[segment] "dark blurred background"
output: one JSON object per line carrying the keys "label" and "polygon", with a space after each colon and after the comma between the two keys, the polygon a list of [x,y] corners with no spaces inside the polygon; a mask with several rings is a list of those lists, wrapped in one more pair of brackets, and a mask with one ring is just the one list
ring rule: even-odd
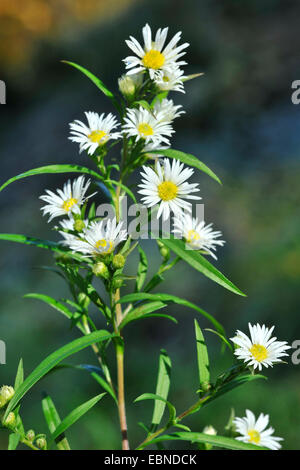
{"label": "dark blurred background", "polygon": [[[167,275],[164,291],[190,299],[215,316],[224,325],[230,337],[237,328],[246,330],[248,321],[275,325],[279,339],[291,341],[300,338],[300,323],[298,307],[300,268],[299,218],[300,136],[300,108],[291,102],[291,82],[300,78],[299,55],[299,2],[286,0],[228,0],[223,2],[210,0],[138,0],[0,0],[0,78],[7,83],[7,104],[0,108],[1,183],[12,176],[34,167],[57,163],[90,164],[86,156],[78,155],[78,147],[67,139],[69,121],[82,118],[84,111],[110,112],[110,104],[97,88],[78,72],[61,63],[61,59],[73,60],[90,69],[116,90],[117,79],[124,71],[122,60],[129,52],[124,41],[130,34],[141,40],[141,29],[147,21],[154,29],[168,25],[173,36],[179,29],[189,44],[186,73],[206,72],[203,78],[186,83],[186,95],[172,93],[174,101],[183,105],[187,113],[175,122],[177,132],[172,146],[196,155],[215,171],[223,181],[222,187],[198,172],[207,221],[223,231],[227,244],[219,253],[217,267],[247,294],[247,298],[238,297],[206,279],[183,263]],[[0,338],[7,342],[7,365],[0,366],[0,383],[12,384],[19,359],[23,357],[27,374],[49,353],[78,336],[61,315],[38,301],[22,298],[27,292],[39,292],[59,298],[67,294],[65,287],[52,273],[41,270],[39,266],[52,263],[51,254],[42,250],[6,242],[0,242]],[[133,323],[126,330],[126,379],[129,434],[133,446],[143,439],[143,430],[136,425],[138,421],[150,422],[152,410],[152,402],[132,403],[142,392],[154,392],[159,350],[165,348],[173,360],[173,381],[169,398],[181,412],[196,399],[197,375],[192,313],[184,308],[170,307],[169,314],[177,314],[179,327],[159,318]],[[266,372],[270,380],[251,384],[223,397],[185,422],[199,432],[207,424],[212,424],[222,433],[232,407],[243,417],[245,408],[270,414],[276,434],[285,438],[284,449],[299,449],[300,388],[299,366],[288,363]],[[0,232],[18,233],[56,240],[56,235],[41,215],[38,197],[45,188],[57,188],[66,180],[61,174],[25,179],[10,186],[0,194]],[[62,417],[80,403],[100,392],[97,383],[83,372],[70,370],[51,375],[31,390],[24,400],[22,415],[26,426],[39,432],[46,431],[40,404],[41,391],[46,390],[52,396]],[[111,400],[107,397],[68,432],[71,446],[77,449],[119,448],[118,417]],[[206,333],[214,376],[232,362],[229,354],[221,355],[218,338]],[[154,272],[160,258],[154,242],[145,242],[144,246],[151,260],[150,271]],[[86,350],[70,359],[73,364],[95,363],[92,352]],[[0,448],[7,447],[7,432],[0,432]],[[126,271],[133,275],[137,259],[136,253]],[[201,317],[199,322],[203,328],[211,326]],[[97,325],[105,327],[100,317]]]}

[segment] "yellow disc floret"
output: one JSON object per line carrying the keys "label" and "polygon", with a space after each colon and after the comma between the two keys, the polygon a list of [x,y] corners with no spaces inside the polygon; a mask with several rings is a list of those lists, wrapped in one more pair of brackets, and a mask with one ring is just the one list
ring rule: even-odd
{"label": "yellow disc floret", "polygon": [[96,242],[95,247],[97,249],[103,249],[102,252],[103,253],[107,254],[112,252],[113,248],[113,243],[110,241],[104,240],[106,239],[101,239]]}
{"label": "yellow disc floret", "polygon": [[189,230],[189,231],[187,235],[187,237],[186,239],[188,243],[192,243],[199,240],[200,239],[200,235],[194,230],[193,229]]}
{"label": "yellow disc floret", "polygon": [[157,70],[163,66],[165,62],[165,57],[160,51],[152,49],[146,53],[143,58],[142,62],[145,67]]}
{"label": "yellow disc floret", "polygon": [[99,130],[93,130],[88,136],[89,139],[94,143],[98,143],[99,145],[103,145],[107,140],[107,134],[105,131]]}
{"label": "yellow disc floret", "polygon": [[249,441],[250,442],[252,442],[256,444],[259,444],[260,440],[261,439],[260,434],[257,430],[253,429],[248,431]]}
{"label": "yellow disc floret", "polygon": [[164,201],[169,201],[175,199],[178,193],[178,188],[173,182],[169,181],[164,181],[158,185],[158,194],[160,198]]}
{"label": "yellow disc floret", "polygon": [[153,128],[148,124],[146,123],[140,123],[138,127],[138,131],[139,133],[142,137],[146,137],[154,134]]}
{"label": "yellow disc floret", "polygon": [[257,344],[252,344],[254,345],[250,348],[250,352],[256,361],[261,362],[267,358],[268,356],[268,352],[265,346]]}
{"label": "yellow disc floret", "polygon": [[71,198],[65,201],[62,206],[65,211],[68,212],[69,212],[74,205],[77,204],[78,200],[76,198],[72,198],[71,196]]}

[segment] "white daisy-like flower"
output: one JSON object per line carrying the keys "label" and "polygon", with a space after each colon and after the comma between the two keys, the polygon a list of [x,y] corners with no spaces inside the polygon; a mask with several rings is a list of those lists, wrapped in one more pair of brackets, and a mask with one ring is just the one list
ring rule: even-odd
{"label": "white daisy-like flower", "polygon": [[218,240],[222,235],[222,231],[214,231],[212,228],[212,224],[205,225],[205,221],[200,221],[196,218],[194,218],[189,214],[184,214],[180,217],[176,217],[174,220],[174,226],[173,233],[181,238],[184,238],[189,248],[196,250],[204,250],[208,254],[210,254],[214,259],[218,259],[217,258],[214,252],[218,246],[223,246],[226,242],[223,240]]}
{"label": "white daisy-like flower", "polygon": [[86,200],[94,195],[95,193],[89,196],[85,196],[90,184],[90,180],[85,181],[84,176],[80,176],[72,182],[69,180],[64,184],[63,189],[57,189],[57,194],[49,190],[46,190],[46,194],[39,197],[48,204],[41,208],[43,215],[50,214],[49,222],[56,217],[68,215],[70,216],[74,213],[80,214],[80,208]]}
{"label": "white daisy-like flower", "polygon": [[170,123],[166,121],[164,114],[161,112],[155,114],[142,107],[138,109],[128,109],[124,121],[125,123],[122,128],[123,132],[129,136],[134,137],[138,140],[143,139],[146,145],[150,143],[157,145],[164,143],[169,145],[170,141],[167,137],[171,137],[174,132]]}
{"label": "white daisy-like flower", "polygon": [[78,251],[89,256],[106,255],[112,253],[121,241],[126,240],[128,235],[126,230],[123,230],[123,222],[116,223],[116,218],[111,219],[91,222],[87,229],[82,234],[82,239],[72,239],[68,245],[71,250],[78,252]]}
{"label": "white daisy-like flower", "polygon": [[236,331],[236,336],[230,339],[232,342],[239,346],[234,352],[238,359],[242,360],[250,366],[252,366],[256,369],[262,370],[262,366],[268,367],[272,367],[274,363],[278,363],[282,362],[280,358],[288,355],[285,351],[291,348],[286,341],[277,341],[277,337],[271,337],[274,327],[268,328],[264,325],[257,324],[252,326],[249,322],[250,337],[239,330]]}
{"label": "white daisy-like flower", "polygon": [[80,153],[86,149],[89,155],[93,155],[97,149],[106,143],[109,139],[117,139],[121,137],[120,133],[112,131],[119,126],[116,117],[110,113],[106,116],[103,112],[100,116],[97,112],[85,112],[88,123],[87,125],[77,119],[72,123],[69,124],[71,130],[69,139],[73,142],[79,143]]}
{"label": "white daisy-like flower", "polygon": [[[75,231],[75,227],[74,226],[75,221],[72,217],[68,219],[65,219],[59,222],[60,227],[56,227],[57,229],[62,228],[62,230],[58,230],[61,235],[62,235],[63,239],[61,242],[62,245],[66,245],[69,246],[74,240],[78,240],[79,237],[80,239],[80,235],[75,235],[67,231]],[[89,224],[88,218],[83,221],[86,230]]]}
{"label": "white daisy-like flower", "polygon": [[163,101],[157,100],[154,105],[153,111],[155,115],[159,116],[161,122],[171,122],[176,118],[185,113],[185,111],[179,109],[183,107],[180,105],[174,105],[174,104],[173,100],[165,99],[161,100]]}
{"label": "white daisy-like flower", "polygon": [[126,40],[126,43],[131,50],[137,55],[135,56],[128,56],[124,61],[128,70],[127,74],[132,74],[142,72],[145,70],[149,70],[150,78],[152,79],[161,71],[169,73],[176,67],[187,64],[183,61],[177,61],[185,54],[185,50],[189,45],[187,42],[179,46],[177,45],[181,38],[181,32],[178,32],[171,40],[165,48],[166,37],[167,39],[168,28],[158,29],[156,33],[154,42],[152,39],[152,32],[150,27],[147,23],[142,31],[144,42],[143,48],[138,41],[134,37],[130,36],[130,40]]}
{"label": "white daisy-like flower", "polygon": [[156,160],[155,170],[147,166],[143,166],[144,172],[141,172],[142,178],[142,184],[138,184],[140,188],[139,193],[143,195],[142,201],[148,208],[158,204],[160,205],[157,215],[158,219],[162,214],[163,220],[167,220],[171,212],[178,216],[182,213],[182,209],[191,212],[191,203],[184,199],[200,199],[202,198],[191,194],[199,191],[198,184],[192,184],[187,182],[194,172],[192,168],[186,168],[177,160],[173,160],[171,165],[169,159],[164,158],[161,163]]}
{"label": "white daisy-like flower", "polygon": [[247,443],[255,444],[255,445],[268,448],[272,450],[277,450],[281,448],[279,441],[283,441],[283,438],[273,436],[274,430],[271,426],[267,429],[266,429],[269,423],[269,415],[260,414],[257,421],[254,414],[250,410],[246,410],[246,417],[242,418],[236,417],[233,422],[235,424],[236,430],[241,436],[236,437],[237,440]]}
{"label": "white daisy-like flower", "polygon": [[185,79],[184,72],[180,68],[176,67],[166,70],[159,70],[154,78],[154,81],[157,87],[161,91],[176,91],[180,92],[185,93],[183,81],[184,77]]}

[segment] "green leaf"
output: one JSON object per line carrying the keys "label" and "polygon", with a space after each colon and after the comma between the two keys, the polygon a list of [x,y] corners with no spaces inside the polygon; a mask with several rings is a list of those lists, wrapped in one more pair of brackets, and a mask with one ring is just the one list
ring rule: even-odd
{"label": "green leaf", "polygon": [[205,173],[220,184],[222,184],[220,180],[216,174],[211,170],[202,162],[198,158],[191,154],[184,153],[184,152],[173,149],[164,149],[162,150],[154,150],[148,151],[146,153],[163,155],[169,158],[172,158],[180,161],[185,164],[196,168],[201,171]]}
{"label": "green leaf", "polygon": [[242,442],[232,438],[215,435],[213,436],[202,433],[192,432],[179,432],[166,435],[164,435],[147,442],[142,448],[148,445],[156,444],[156,443],[164,441],[178,440],[185,441],[210,444],[217,447],[234,450],[267,450],[266,448],[255,445]]}
{"label": "green leaf", "polygon": [[170,239],[159,239],[163,243],[181,258],[194,268],[203,274],[210,279],[227,289],[239,295],[244,296],[246,295],[239,289],[216,268],[204,257],[197,251],[193,250],[187,250],[183,241],[179,239],[172,238]]}
{"label": "green leaf", "polygon": [[140,257],[137,274],[137,280],[135,290],[137,292],[141,291],[142,288],[144,284],[147,274],[148,266],[148,262],[146,254],[143,249],[139,246],[138,247]]}
{"label": "green leaf", "polygon": [[[159,360],[159,364],[157,381],[156,390],[155,394],[161,397],[166,400],[168,396],[170,386],[171,366],[171,361],[165,350],[161,350]],[[154,432],[157,428],[160,423],[164,413],[166,402],[159,400],[155,400],[152,420],[151,431]]]}
{"label": "green leaf", "polygon": [[6,418],[10,411],[14,409],[25,394],[44,376],[59,363],[68,357],[85,348],[95,343],[107,340],[117,335],[111,334],[104,330],[99,330],[77,339],[60,348],[51,354],[39,364],[18,389],[10,402],[6,410],[5,417]]}
{"label": "green leaf", "polygon": [[16,390],[20,387],[24,380],[24,372],[23,363],[23,359],[21,358],[19,362],[19,363],[16,376],[14,385],[14,389]]}
{"label": "green leaf", "polygon": [[16,450],[17,447],[20,441],[21,435],[17,433],[12,433],[9,435],[9,439],[8,450]]}
{"label": "green leaf", "polygon": [[201,390],[206,391],[208,388],[210,380],[209,359],[206,344],[200,327],[197,321],[195,319],[195,332],[196,336],[197,354],[198,364],[199,378],[199,382]]}
{"label": "green leaf", "polygon": [[252,375],[254,374],[243,374],[220,386],[214,394],[210,397],[208,399],[205,403],[205,405],[225,394],[238,387],[254,380],[265,379],[266,381],[266,377],[262,375],[258,374]]}
{"label": "green leaf", "polygon": [[152,399],[153,400],[158,401],[156,400],[161,401],[166,405],[167,405],[169,412],[169,422],[168,420],[169,425],[173,424],[175,422],[176,416],[176,410],[174,406],[168,401],[164,398],[156,394],[148,393],[146,393],[139,396],[139,397],[134,400],[134,403],[144,400]]}
{"label": "green leaf", "polygon": [[[155,316],[151,313],[158,310],[159,310],[165,307],[167,305],[160,301],[153,301],[155,302],[150,302],[142,305],[132,310],[127,314],[123,320],[120,325],[120,329],[124,328],[125,325],[132,321],[133,321],[146,317],[151,316]],[[168,318],[172,318],[165,315],[160,315]]]}
{"label": "green leaf", "polygon": [[67,64],[79,70],[93,82],[112,102],[116,108],[120,113],[120,107],[118,102],[112,92],[106,87],[102,81],[88,70],[85,68],[73,62],[72,62],[64,60],[62,62]]}
{"label": "green leaf", "polygon": [[0,233],[0,240],[3,240],[30,245],[45,249],[59,253],[63,255],[67,255],[74,259],[87,262],[87,259],[66,249],[63,248],[60,244],[50,241],[27,236],[20,234],[8,234]]}
{"label": "green leaf", "polygon": [[[52,435],[61,423],[61,420],[54,404],[50,396],[46,395],[42,400],[42,407],[45,419],[49,429],[49,430]],[[67,440],[63,434],[61,434],[61,438],[59,442],[56,442],[57,446],[60,450],[70,450],[69,444]]]}
{"label": "green leaf", "polygon": [[118,186],[126,192],[131,198],[134,202],[136,205],[137,203],[137,201],[135,196],[133,192],[125,185],[117,181],[109,179],[107,179],[102,182],[107,183],[112,185],[117,186]]}
{"label": "green leaf", "polygon": [[56,429],[51,435],[51,439],[55,440],[71,426],[81,418],[85,414],[97,403],[107,394],[103,393],[98,395],[86,402],[76,408],[70,413],[67,416],[59,425]]}
{"label": "green leaf", "polygon": [[[52,307],[56,310],[60,312],[66,317],[71,320],[73,320],[74,315],[65,305],[58,301],[47,295],[40,294],[36,293],[31,293],[24,295],[24,298],[32,298],[40,300],[46,303]],[[80,323],[76,322],[76,325],[82,333],[86,333],[84,329]]]}
{"label": "green leaf", "polygon": [[213,329],[206,328],[205,330],[215,334],[216,335],[222,340],[225,345],[227,345],[227,346],[231,352],[233,352],[233,348],[231,344],[229,342],[225,337],[226,336],[224,336],[217,331],[211,330]]}
{"label": "green leaf", "polygon": [[214,317],[200,308],[194,304],[186,300],[176,296],[168,294],[156,293],[157,294],[143,293],[132,293],[134,294],[129,294],[122,297],[119,302],[122,303],[131,303],[136,301],[149,300],[156,300],[161,301],[165,303],[174,303],[185,306],[194,310],[201,314],[211,322],[221,334],[224,334],[224,330],[222,326],[218,321],[214,319]]}
{"label": "green leaf", "polygon": [[29,170],[16,176],[9,179],[0,187],[1,192],[5,187],[14,182],[21,179],[32,176],[37,175],[43,174],[72,173],[83,173],[88,174],[96,178],[101,180],[103,179],[99,174],[94,171],[87,168],[79,165],[69,164],[58,164],[54,165],[49,165]]}

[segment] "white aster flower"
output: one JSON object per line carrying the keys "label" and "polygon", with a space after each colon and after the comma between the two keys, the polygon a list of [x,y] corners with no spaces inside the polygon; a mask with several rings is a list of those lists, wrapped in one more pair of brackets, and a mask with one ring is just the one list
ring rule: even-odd
{"label": "white aster flower", "polygon": [[274,363],[278,363],[282,362],[280,358],[289,355],[284,351],[290,349],[286,341],[277,341],[277,337],[271,337],[274,327],[268,328],[263,325],[262,326],[258,324],[252,326],[249,322],[250,338],[238,329],[235,337],[231,338],[232,342],[239,346],[234,352],[238,359],[242,360],[250,366],[252,366],[256,369],[262,370],[262,366],[266,367],[270,366],[272,367]]}
{"label": "white aster flower", "polygon": [[119,243],[127,238],[127,231],[123,229],[123,222],[116,223],[116,218],[111,219],[91,222],[87,229],[82,234],[82,239],[74,239],[68,244],[71,250],[80,252],[89,256],[105,255],[112,253]]}
{"label": "white aster flower", "polygon": [[200,221],[196,218],[192,218],[192,216],[188,214],[184,214],[180,217],[176,217],[174,220],[174,226],[173,233],[181,238],[184,238],[186,242],[191,249],[198,250],[204,250],[208,254],[210,254],[214,259],[218,259],[217,258],[214,252],[217,246],[223,246],[226,242],[223,240],[218,240],[218,238],[222,236],[222,231],[213,231],[212,224],[205,225],[205,221]]}
{"label": "white aster flower", "polygon": [[180,92],[185,93],[183,81],[184,77],[185,79],[184,73],[179,67],[175,67],[167,70],[162,70],[157,72],[155,76],[154,81],[156,85],[160,91],[176,91]]}
{"label": "white aster flower", "polygon": [[50,214],[49,222],[55,217],[68,215],[70,216],[74,213],[80,214],[80,208],[86,200],[94,195],[95,193],[86,197],[86,193],[90,185],[90,180],[85,181],[84,176],[80,176],[72,182],[69,180],[64,184],[63,189],[57,189],[57,194],[47,189],[45,195],[39,197],[48,204],[41,208],[43,215]]}
{"label": "white aster flower", "polygon": [[165,99],[161,100],[163,101],[158,100],[155,102],[153,111],[156,116],[158,116],[161,122],[171,122],[176,118],[185,113],[185,111],[179,109],[183,107],[180,105],[174,105],[174,104],[173,100]]}
{"label": "white aster flower", "polygon": [[152,79],[157,75],[158,71],[163,71],[168,73],[176,67],[187,64],[183,61],[177,61],[186,53],[182,51],[190,45],[185,43],[177,47],[177,45],[181,38],[181,32],[179,32],[174,36],[166,47],[164,47],[168,32],[168,28],[160,29],[157,30],[154,42],[152,39],[152,34],[150,26],[146,24],[142,31],[144,42],[143,48],[136,39],[130,36],[130,40],[126,40],[126,43],[131,50],[137,55],[135,56],[128,56],[124,61],[128,70],[127,74],[131,74],[141,72],[145,70],[149,70],[150,78]]}
{"label": "white aster flower", "polygon": [[268,448],[272,450],[277,450],[281,448],[279,441],[283,440],[282,438],[273,436],[274,430],[271,426],[267,429],[266,429],[269,423],[269,415],[260,414],[257,421],[254,414],[250,410],[246,410],[246,417],[242,418],[236,417],[233,422],[236,426],[236,430],[241,436],[235,438],[238,440],[247,443],[251,443],[259,446]]}
{"label": "white aster flower", "polygon": [[141,172],[142,178],[142,184],[138,184],[140,188],[139,193],[143,195],[142,201],[148,208],[158,204],[160,205],[157,215],[158,219],[162,214],[163,220],[167,220],[171,212],[178,216],[182,213],[182,208],[191,212],[191,203],[184,200],[187,199],[201,199],[200,197],[190,194],[199,191],[198,184],[191,184],[186,181],[191,177],[194,172],[192,168],[186,168],[177,160],[173,160],[171,165],[169,159],[164,158],[162,162],[156,161],[155,170],[147,166],[143,166],[144,173]]}
{"label": "white aster flower", "polygon": [[157,145],[161,143],[169,144],[169,138],[174,132],[170,123],[165,120],[164,114],[160,112],[155,115],[149,112],[147,109],[141,107],[138,109],[128,109],[124,121],[125,123],[122,128],[123,132],[129,136],[135,137],[137,141],[143,139],[146,145],[150,143]]}
{"label": "white aster flower", "polygon": [[79,143],[80,153],[86,149],[89,155],[93,155],[98,147],[100,147],[106,143],[109,139],[117,139],[121,137],[121,134],[117,132],[111,132],[119,125],[115,116],[110,113],[106,116],[103,112],[100,116],[97,112],[85,112],[88,123],[87,125],[77,119],[73,123],[69,123],[71,130],[69,139],[73,142]]}

